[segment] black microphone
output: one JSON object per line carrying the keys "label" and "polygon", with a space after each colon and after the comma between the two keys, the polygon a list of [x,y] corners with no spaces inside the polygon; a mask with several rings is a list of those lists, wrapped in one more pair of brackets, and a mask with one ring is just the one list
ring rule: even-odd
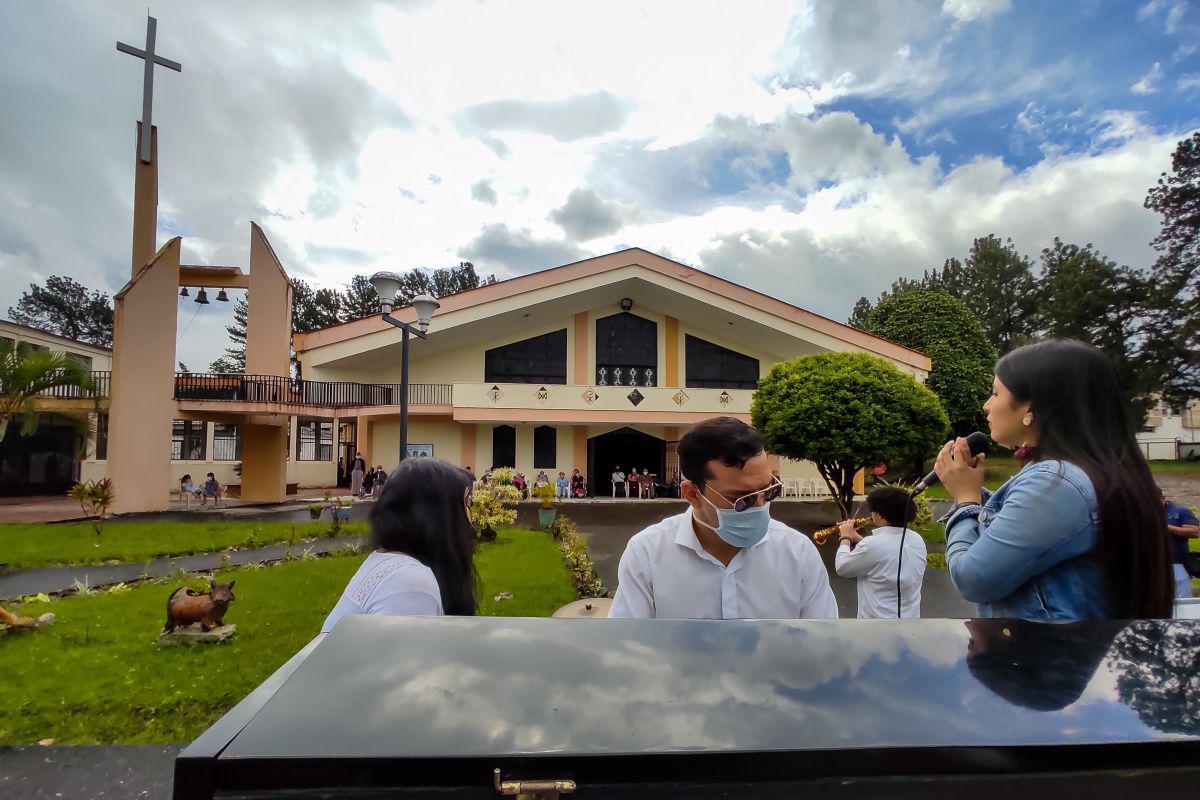
{"label": "black microphone", "polygon": [[[989,437],[984,433],[977,431],[966,437],[967,444],[971,454],[974,457],[986,452],[989,446]],[[915,485],[911,495],[914,497],[939,481],[936,471],[931,471],[927,476]]]}

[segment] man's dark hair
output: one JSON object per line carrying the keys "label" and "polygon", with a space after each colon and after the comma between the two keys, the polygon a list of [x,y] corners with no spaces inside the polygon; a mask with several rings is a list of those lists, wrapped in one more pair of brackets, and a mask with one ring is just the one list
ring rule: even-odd
{"label": "man's dark hair", "polygon": [[707,466],[710,461],[718,461],[727,466],[744,467],[747,461],[764,451],[764,441],[762,435],[754,428],[742,421],[732,417],[716,417],[693,425],[681,439],[678,446],[680,471],[687,480],[702,486],[711,476]]}
{"label": "man's dark hair", "polygon": [[891,526],[901,527],[910,524],[915,519],[917,512],[917,505],[909,496],[908,492],[896,487],[882,487],[872,491],[866,500],[869,511],[877,513]]}

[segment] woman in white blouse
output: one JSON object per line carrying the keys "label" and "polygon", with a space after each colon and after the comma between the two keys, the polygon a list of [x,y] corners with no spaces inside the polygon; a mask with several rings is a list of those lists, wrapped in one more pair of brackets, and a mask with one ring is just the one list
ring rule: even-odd
{"label": "woman in white blouse", "polygon": [[466,471],[438,459],[405,459],[390,475],[369,516],[370,529],[369,542],[372,552],[352,578],[321,629],[328,633],[346,614],[429,615],[475,615],[477,577],[473,563],[476,535],[468,517],[473,480]]}

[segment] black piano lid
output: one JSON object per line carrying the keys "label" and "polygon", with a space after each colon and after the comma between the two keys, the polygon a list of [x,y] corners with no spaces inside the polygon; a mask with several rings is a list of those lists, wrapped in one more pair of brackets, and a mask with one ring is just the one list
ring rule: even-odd
{"label": "black piano lid", "polygon": [[1090,745],[1172,745],[1200,759],[1200,622],[1155,621],[1046,624],[1007,620],[670,621],[351,616],[275,676],[180,755],[181,762],[211,759],[229,765],[350,761],[397,766],[461,760],[464,765],[510,764],[532,757],[556,761],[599,757],[797,753],[982,748],[1071,751]]}

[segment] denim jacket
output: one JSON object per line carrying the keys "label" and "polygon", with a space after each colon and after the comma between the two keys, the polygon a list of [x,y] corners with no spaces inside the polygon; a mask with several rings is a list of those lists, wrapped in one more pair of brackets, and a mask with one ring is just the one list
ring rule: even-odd
{"label": "denim jacket", "polygon": [[1098,502],[1092,482],[1083,469],[1069,462],[1052,460],[1030,463],[993,493],[984,492],[984,507],[964,507],[946,520],[946,561],[953,583],[965,599],[977,603],[979,616],[1033,619],[1077,619],[1110,617],[1111,607],[1104,574],[1092,554],[1099,527]]}

